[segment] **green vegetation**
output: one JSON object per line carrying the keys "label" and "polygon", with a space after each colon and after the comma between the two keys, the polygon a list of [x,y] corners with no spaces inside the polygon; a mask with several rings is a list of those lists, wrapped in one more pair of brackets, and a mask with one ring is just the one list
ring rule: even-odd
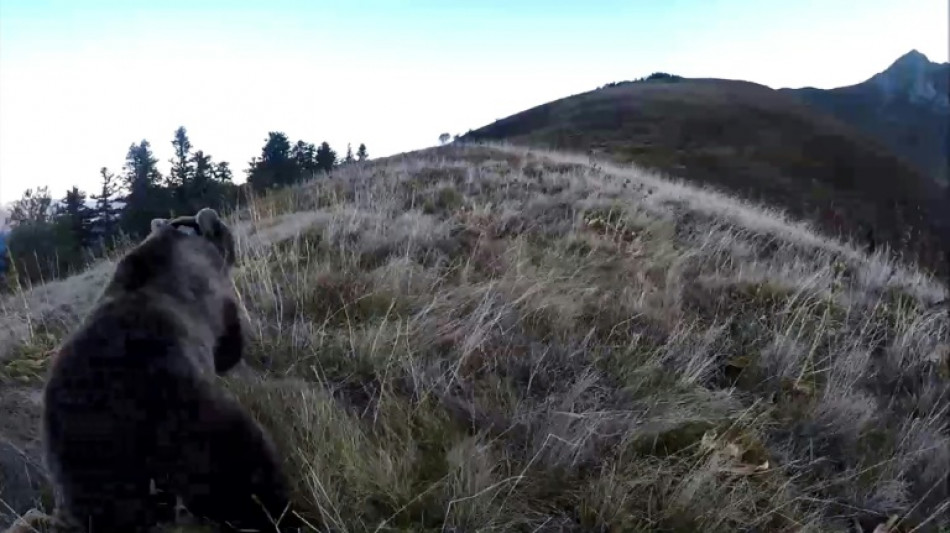
{"label": "green vegetation", "polygon": [[100,169],[101,187],[93,207],[87,206],[85,193],[74,186],[61,201],[55,203],[46,187],[27,190],[21,198],[13,203],[10,216],[12,230],[5,240],[10,260],[0,262],[0,287],[35,283],[68,276],[82,269],[90,262],[127,242],[141,237],[148,230],[151,219],[195,212],[203,207],[232,208],[252,190],[261,191],[277,187],[285,187],[329,173],[341,164],[368,160],[366,145],[360,145],[356,158],[349,151],[345,160],[339,161],[336,153],[326,141],[317,146],[300,140],[292,148],[286,135],[280,132],[270,132],[260,155],[250,161],[245,185],[234,185],[229,162],[215,162],[209,154],[193,148],[185,128],[180,126],[174,133],[172,144],[174,151],[168,176],[163,177],[159,171],[150,143],[144,140],[129,147],[122,173],[117,175],[104,168]]}

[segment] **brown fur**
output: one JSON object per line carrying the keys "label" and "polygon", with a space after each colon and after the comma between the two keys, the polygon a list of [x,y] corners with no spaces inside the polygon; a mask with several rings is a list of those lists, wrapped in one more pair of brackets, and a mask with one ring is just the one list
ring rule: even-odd
{"label": "brown fur", "polygon": [[191,513],[224,524],[274,531],[269,515],[279,517],[288,506],[288,490],[276,453],[265,431],[215,381],[215,374],[226,372],[240,361],[243,347],[241,323],[229,269],[234,263],[234,242],[230,231],[212,210],[206,208],[193,217],[153,221],[151,235],[121,259],[108,286],[83,324],[65,341],[54,358],[44,393],[44,444],[57,498],[57,514],[86,532],[141,531],[167,516],[149,489],[152,483],[180,498]]}

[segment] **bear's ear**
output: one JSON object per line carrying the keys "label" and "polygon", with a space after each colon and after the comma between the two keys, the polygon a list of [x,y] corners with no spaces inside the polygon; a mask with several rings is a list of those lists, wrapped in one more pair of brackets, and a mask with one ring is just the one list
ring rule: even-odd
{"label": "bear's ear", "polygon": [[228,227],[220,218],[216,211],[210,208],[203,208],[194,217],[197,224],[198,230],[201,235],[212,242],[219,250],[229,266],[234,266],[236,262],[235,244],[233,235]]}
{"label": "bear's ear", "polygon": [[202,208],[195,216],[200,233],[209,237],[216,235],[221,222],[219,217],[216,211],[210,208]]}
{"label": "bear's ear", "polygon": [[152,219],[150,226],[150,233],[154,233],[160,228],[168,224],[168,220],[161,218]]}

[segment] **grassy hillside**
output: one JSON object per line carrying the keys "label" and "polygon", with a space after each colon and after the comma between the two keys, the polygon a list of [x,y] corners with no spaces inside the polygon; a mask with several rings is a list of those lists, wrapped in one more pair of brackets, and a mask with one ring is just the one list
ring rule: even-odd
{"label": "grassy hillside", "polygon": [[[925,213],[941,195],[932,181],[923,177],[884,147],[830,115],[826,115],[793,96],[752,83],[717,79],[682,79],[678,81],[661,80],[621,84],[551,102],[511,116],[465,135],[464,141],[503,140],[534,146],[585,151],[592,147],[615,161],[646,165],[695,182],[722,187],[745,198],[782,206],[794,215],[814,221],[827,235],[863,235],[873,227],[877,241],[911,252],[929,267],[943,264],[938,252],[939,232]],[[936,209],[933,214],[943,214],[946,209]]]}
{"label": "grassy hillside", "polygon": [[[946,296],[944,288],[916,270],[820,236],[780,214],[729,197],[667,181],[634,167],[587,166],[587,158],[508,147],[445,147],[343,169],[331,178],[259,199],[232,219],[239,233],[240,265],[235,277],[250,323],[249,366],[225,382],[274,431],[295,481],[298,501],[314,525],[338,531],[851,531],[856,519],[868,532],[894,515],[898,531],[935,531],[949,526],[950,474],[947,320],[933,304]],[[0,377],[0,431],[19,448],[35,454],[36,391],[40,386],[48,352],[84,311],[112,265],[104,262],[80,277],[39,287],[2,302]]]}

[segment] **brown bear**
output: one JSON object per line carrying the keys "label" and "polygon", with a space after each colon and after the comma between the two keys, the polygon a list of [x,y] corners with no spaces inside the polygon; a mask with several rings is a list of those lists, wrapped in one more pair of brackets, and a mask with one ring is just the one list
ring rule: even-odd
{"label": "brown bear", "polygon": [[47,461],[56,496],[57,518],[91,533],[143,531],[167,517],[151,490],[159,486],[180,500],[189,513],[229,528],[275,531],[275,523],[283,530],[298,525],[289,511],[289,489],[272,442],[262,427],[214,380],[242,360],[242,321],[229,271],[236,261],[233,235],[214,210],[204,208],[193,217],[153,220],[150,235],[119,260],[112,278],[80,327],[66,339],[53,358],[44,393],[43,435]]}

